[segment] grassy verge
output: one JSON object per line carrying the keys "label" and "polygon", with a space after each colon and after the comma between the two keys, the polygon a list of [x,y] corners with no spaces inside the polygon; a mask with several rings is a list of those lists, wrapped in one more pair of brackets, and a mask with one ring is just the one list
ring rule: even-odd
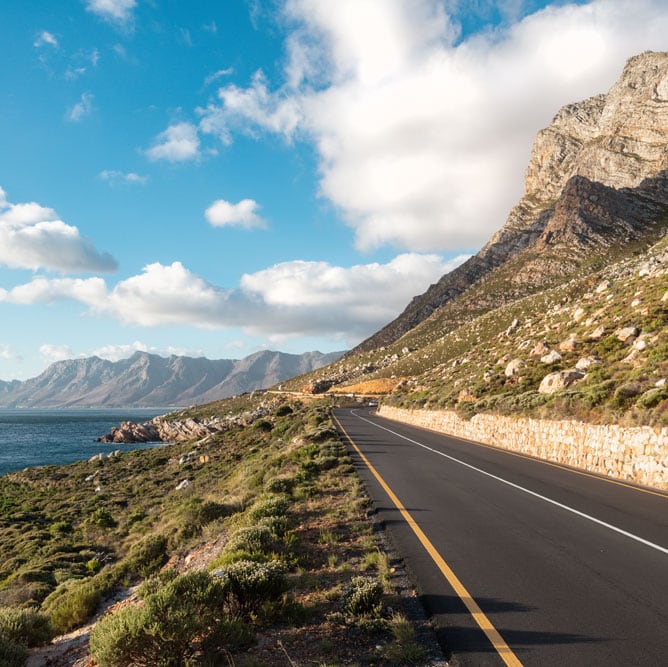
{"label": "grassy verge", "polygon": [[[24,665],[27,647],[88,622],[113,592],[140,583],[139,600],[105,616],[91,635],[92,654],[100,665],[161,664],[301,665],[348,664],[372,665],[424,664],[425,654],[402,610],[402,599],[396,595],[387,554],[379,548],[368,519],[367,497],[331,422],[326,401],[307,404],[274,400],[267,417],[211,439],[128,453],[107,460],[33,469],[0,477],[0,655],[2,664]],[[187,566],[189,557],[215,542],[223,546],[195,571]],[[228,414],[231,405],[223,402],[205,407],[208,414]],[[23,634],[14,631],[22,614],[31,620]],[[253,408],[250,398],[234,402],[233,409]]]}

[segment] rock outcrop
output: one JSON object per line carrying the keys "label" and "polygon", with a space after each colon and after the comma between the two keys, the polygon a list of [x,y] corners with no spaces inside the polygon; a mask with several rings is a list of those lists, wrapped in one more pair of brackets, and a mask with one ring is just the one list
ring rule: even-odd
{"label": "rock outcrop", "polygon": [[110,433],[101,436],[98,441],[108,443],[167,442],[186,442],[192,440],[201,440],[210,436],[226,432],[232,428],[242,426],[248,426],[258,419],[265,417],[270,413],[274,406],[273,402],[269,402],[251,411],[224,418],[212,416],[208,418],[179,418],[174,415],[158,416],[149,421],[139,424],[129,421],[122,421],[119,427],[113,427]]}

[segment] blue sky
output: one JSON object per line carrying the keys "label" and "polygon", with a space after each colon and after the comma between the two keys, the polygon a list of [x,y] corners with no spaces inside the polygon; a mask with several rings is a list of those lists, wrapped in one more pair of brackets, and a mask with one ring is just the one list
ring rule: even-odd
{"label": "blue sky", "polygon": [[0,281],[0,380],[32,378],[54,360],[95,354],[114,360],[138,351],[239,358],[264,347],[292,352],[345,349],[365,338],[397,315],[413,297],[484,244],[519,197],[533,138],[563,104],[608,90],[631,54],[667,48],[668,8],[663,0],[599,0],[591,3],[433,0],[196,0],[9,0],[0,6]]}

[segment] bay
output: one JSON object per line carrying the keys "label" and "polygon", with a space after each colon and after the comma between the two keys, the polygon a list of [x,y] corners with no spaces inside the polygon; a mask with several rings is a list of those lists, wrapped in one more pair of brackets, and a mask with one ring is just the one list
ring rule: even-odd
{"label": "bay", "polygon": [[28,467],[55,464],[65,464],[88,459],[99,453],[108,453],[118,449],[124,451],[154,447],[163,443],[134,443],[129,445],[95,442],[97,438],[109,432],[113,426],[118,426],[121,421],[145,422],[156,416],[169,412],[171,408],[133,409],[27,409],[0,409],[0,475]]}

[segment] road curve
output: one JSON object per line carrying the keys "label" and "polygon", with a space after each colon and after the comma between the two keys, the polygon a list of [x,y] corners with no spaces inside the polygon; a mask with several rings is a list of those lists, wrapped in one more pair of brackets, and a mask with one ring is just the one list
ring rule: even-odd
{"label": "road curve", "polygon": [[415,578],[418,591],[435,624],[439,639],[451,656],[451,665],[604,666],[656,666],[668,664],[668,495],[587,474],[381,418],[366,409],[336,409],[335,421],[369,490],[378,513]]}

